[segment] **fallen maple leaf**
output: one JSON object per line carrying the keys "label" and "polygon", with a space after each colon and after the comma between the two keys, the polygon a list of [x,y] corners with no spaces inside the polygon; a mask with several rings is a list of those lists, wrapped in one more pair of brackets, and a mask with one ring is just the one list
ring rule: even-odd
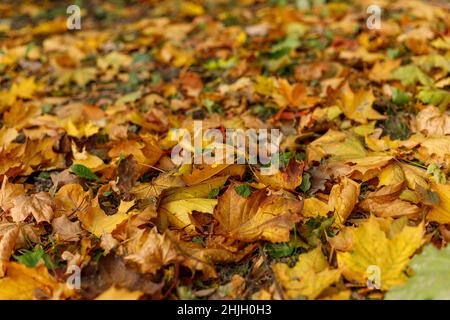
{"label": "fallen maple leaf", "polygon": [[406,215],[410,216],[412,218],[417,217],[421,210],[419,207],[406,201],[399,199],[399,197],[404,188],[404,182],[400,182],[396,184],[383,187],[377,191],[369,193],[365,199],[359,205],[362,209],[375,214],[380,217],[398,217]]}
{"label": "fallen maple leaf", "polygon": [[273,242],[279,242],[288,241],[289,237],[289,232],[295,223],[301,220],[300,212],[303,206],[302,201],[287,193],[283,193],[267,195],[267,190],[263,189],[253,193],[250,197],[244,198],[237,193],[236,188],[241,184],[233,183],[228,188],[226,192],[219,198],[219,202],[214,212],[214,217],[218,220],[219,224],[215,230],[216,234],[221,234],[232,239],[248,242],[264,239]]}
{"label": "fallen maple leaf", "polygon": [[14,198],[12,202],[14,206],[10,210],[11,217],[13,218],[13,221],[18,222],[24,221],[29,215],[33,215],[37,223],[45,221],[50,223],[54,216],[54,205],[53,201],[48,193],[44,192],[40,192],[35,194],[29,195],[20,195],[18,198]]}
{"label": "fallen maple leaf", "polygon": [[66,215],[64,216],[70,217],[78,213],[84,213],[87,209],[90,204],[92,195],[90,190],[86,192],[83,189],[80,184],[73,183],[71,184],[67,184],[61,187],[56,193],[54,198],[55,206],[55,211],[57,216]]}
{"label": "fallen maple leaf", "polygon": [[380,114],[372,108],[372,105],[375,100],[375,98],[371,90],[365,91],[366,90],[361,90],[354,94],[347,81],[342,88],[340,93],[340,97],[338,100],[338,104],[341,109],[348,118],[360,123],[366,123],[370,120],[379,120],[387,118]]}
{"label": "fallen maple leaf", "polygon": [[206,166],[201,169],[194,169],[190,175],[181,176],[187,185],[194,185],[202,182],[217,175],[226,176],[224,175],[231,176],[237,176],[242,177],[245,171],[245,166],[237,164],[221,164],[214,166]]}
{"label": "fallen maple leaf", "polygon": [[380,271],[380,282],[382,290],[389,290],[392,286],[404,283],[407,278],[403,272],[406,267],[410,258],[417,249],[421,247],[424,241],[423,237],[424,231],[423,223],[415,227],[406,226],[396,234],[390,237],[386,233],[382,228],[381,220],[372,216],[358,227],[349,227],[352,235],[352,246],[350,252],[337,252],[337,259],[339,268],[346,279],[365,286],[368,276],[367,269],[371,266],[376,266]]}
{"label": "fallen maple leaf", "polygon": [[408,265],[414,270],[415,274],[410,278],[406,284],[394,287],[386,295],[386,300],[446,300],[450,299],[450,280],[448,276],[448,263],[450,263],[450,247],[443,248],[439,250],[432,245],[428,245],[424,249],[421,254],[415,256]]}
{"label": "fallen maple leaf", "polygon": [[307,146],[307,157],[308,163],[321,160],[325,157],[330,155],[337,159],[343,158],[360,157],[366,157],[367,152],[360,141],[356,138],[346,133],[333,130],[329,130],[326,134],[317,139]]}
{"label": "fallen maple leaf", "polygon": [[39,290],[41,296],[48,298],[46,299],[59,298],[66,298],[72,295],[71,291],[63,284],[56,282],[49,274],[45,266],[41,265],[35,268],[28,268],[20,263],[10,262],[7,265],[7,272],[6,277],[0,280],[0,299],[5,300],[31,300],[37,298],[36,294]]}
{"label": "fallen maple leaf", "polygon": [[331,269],[320,247],[298,256],[298,261],[295,266],[291,268],[287,265],[283,263],[275,264],[272,268],[277,279],[285,290],[286,297],[290,299],[297,299],[303,297],[310,299],[314,299],[320,295],[323,291],[331,285],[339,280],[341,274],[341,270]]}
{"label": "fallen maple leaf", "polygon": [[305,162],[301,162],[291,158],[287,166],[283,169],[278,171],[273,175],[266,175],[256,172],[255,174],[259,181],[267,187],[270,187],[274,189],[284,189],[290,191],[294,191],[302,183],[302,179],[303,169],[305,165]]}
{"label": "fallen maple leaf", "polygon": [[429,106],[421,111],[417,114],[415,121],[415,125],[417,130],[427,135],[446,135],[450,134],[450,115],[446,113],[441,113],[438,108],[433,106]]}
{"label": "fallen maple leaf", "polygon": [[228,178],[227,176],[210,179],[200,184],[185,188],[182,187],[165,190],[160,203],[159,210],[161,214],[165,215],[171,225],[189,232],[194,232],[195,228],[191,223],[190,215],[194,210],[200,212],[212,214],[217,203],[217,199],[208,199],[209,194],[213,189],[222,187]]}
{"label": "fallen maple leaf", "polygon": [[308,198],[304,199],[304,204],[302,214],[304,217],[313,218],[320,216],[323,217],[327,216],[327,213],[332,210],[328,204],[328,203],[322,201],[314,197],[310,197],[312,198]]}
{"label": "fallen maple leaf", "polygon": [[9,260],[10,257],[14,250],[16,243],[17,238],[19,234],[19,226],[15,226],[5,233],[0,240],[0,278],[1,278],[5,275],[6,265]]}
{"label": "fallen maple leaf", "polygon": [[360,192],[360,185],[354,181],[348,178],[344,177],[339,184],[334,185],[330,193],[328,204],[329,210],[334,210],[335,218],[335,223],[339,225],[343,224],[349,216],[357,203]]}
{"label": "fallen maple leaf", "polygon": [[433,206],[430,212],[428,213],[427,218],[432,221],[436,221],[442,224],[446,224],[450,223],[450,185],[438,184],[432,184],[432,190],[438,194],[439,198],[439,204]]}
{"label": "fallen maple leaf", "polygon": [[145,240],[140,240],[143,241],[142,247],[138,249],[138,251],[128,255],[124,259],[135,262],[140,266],[140,270],[143,272],[155,273],[159,269],[165,265],[175,262],[179,260],[176,248],[173,242],[166,234],[160,235],[155,227],[148,232]]}
{"label": "fallen maple leaf", "polygon": [[92,263],[83,269],[81,276],[81,288],[80,293],[83,298],[88,299],[92,299],[96,297],[113,286],[116,286],[131,292],[139,291],[154,297],[156,298],[160,296],[160,292],[164,284],[163,282],[159,283],[155,283],[150,275],[140,273],[125,263],[124,259],[112,253],[101,257],[97,263],[98,268],[93,268]]}
{"label": "fallen maple leaf", "polygon": [[10,210],[14,205],[13,200],[17,197],[25,193],[25,190],[22,184],[11,184],[6,176],[4,176],[3,179],[2,186],[0,190],[0,207],[6,212]]}
{"label": "fallen maple leaf", "polygon": [[132,212],[128,213],[128,210],[134,205],[135,201],[126,202],[122,201],[119,206],[118,210],[115,214],[111,215],[106,215],[104,211],[101,208],[98,203],[98,198],[95,198],[91,206],[87,208],[86,212],[78,212],[77,215],[79,220],[82,224],[84,228],[96,236],[99,237],[106,233],[109,233],[115,230],[118,225],[127,220],[133,215],[137,212]]}
{"label": "fallen maple leaf", "polygon": [[288,106],[294,108],[302,109],[314,107],[314,105],[320,101],[320,98],[308,95],[307,88],[303,84],[299,83],[292,85],[285,79],[277,79],[278,92],[272,94],[275,101],[280,107],[284,108]]}
{"label": "fallen maple leaf", "polygon": [[75,221],[73,222],[68,219],[66,215],[63,215],[59,217],[52,220],[52,224],[53,230],[56,235],[56,238],[61,241],[78,241],[80,237],[81,232],[82,232],[79,221]]}

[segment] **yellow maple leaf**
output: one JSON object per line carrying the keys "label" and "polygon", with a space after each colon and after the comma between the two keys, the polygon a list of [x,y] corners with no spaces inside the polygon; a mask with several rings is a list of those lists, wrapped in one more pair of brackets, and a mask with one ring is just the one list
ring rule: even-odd
{"label": "yellow maple leaf", "polygon": [[405,176],[404,172],[400,166],[396,164],[390,164],[385,167],[382,170],[378,177],[379,180],[378,187],[397,184],[402,182],[405,181]]}
{"label": "yellow maple leaf", "polygon": [[104,168],[106,166],[105,165],[102,159],[98,157],[87,152],[85,148],[84,148],[82,152],[79,152],[77,147],[75,143],[73,141],[72,146],[72,151],[74,159],[73,164],[78,164],[83,165],[90,169],[94,172],[98,171]]}
{"label": "yellow maple leaf", "polygon": [[71,291],[64,285],[57,282],[50,276],[45,265],[41,265],[35,268],[28,268],[20,263],[10,262],[7,265],[7,276],[0,280],[0,300],[31,300],[36,298],[36,290],[39,290],[41,293],[50,297],[59,298],[67,297],[71,295]]}
{"label": "yellow maple leaf", "polygon": [[38,85],[36,84],[34,76],[29,78],[26,78],[19,82],[13,84],[10,90],[10,94],[15,98],[30,99],[33,97],[34,92],[38,89]]}
{"label": "yellow maple leaf", "polygon": [[304,199],[304,205],[302,213],[304,217],[315,217],[319,216],[323,217],[328,215],[327,214],[330,210],[330,208],[328,204],[314,197],[310,198],[308,198]]}
{"label": "yellow maple leaf", "polygon": [[330,269],[327,260],[323,254],[321,248],[317,247],[309,252],[299,255],[297,264],[291,269],[287,264],[281,263],[275,264],[273,267],[274,274],[284,289],[287,298],[293,299],[302,297],[306,297],[309,299],[314,299],[320,295],[323,291],[331,285],[339,280],[341,274],[341,270],[334,270]]}
{"label": "yellow maple leaf", "polygon": [[347,81],[342,88],[340,94],[340,96],[337,102],[339,106],[344,113],[346,117],[360,123],[368,123],[368,120],[379,120],[387,118],[376,111],[377,110],[372,109],[372,105],[375,100],[372,90],[364,91],[366,90],[361,90],[356,93],[352,91]]}
{"label": "yellow maple leaf", "polygon": [[74,183],[63,185],[56,193],[54,198],[55,204],[55,211],[57,216],[65,215],[69,217],[74,214],[78,212],[85,212],[89,205],[91,200],[91,191],[84,192],[83,188],[80,184]]}
{"label": "yellow maple leaf", "polygon": [[115,230],[118,225],[125,221],[137,212],[132,211],[128,213],[128,210],[135,204],[134,200],[129,202],[121,201],[118,210],[115,214],[111,215],[106,215],[103,211],[98,204],[98,199],[95,199],[93,206],[88,208],[85,213],[79,212],[77,214],[78,218],[82,223],[85,229],[86,229],[98,237],[100,237],[106,233],[110,233]]}
{"label": "yellow maple leaf", "polygon": [[97,133],[100,129],[100,127],[99,127],[93,123],[92,122],[82,123],[75,125],[73,121],[70,119],[64,123],[63,126],[66,130],[68,135],[79,138],[84,137],[89,137]]}
{"label": "yellow maple leaf", "polygon": [[217,199],[208,199],[208,196],[212,189],[222,187],[228,178],[228,176],[224,176],[222,177],[213,178],[199,184],[189,187],[181,187],[169,189],[164,192],[159,208],[160,213],[166,217],[171,225],[189,232],[195,231],[194,227],[191,223],[190,215],[194,210],[200,212],[212,214],[217,203]]}
{"label": "yellow maple leaf", "polygon": [[432,221],[436,221],[442,224],[446,224],[450,223],[450,185],[444,184],[432,184],[432,190],[438,194],[440,200],[438,205],[434,205],[429,213],[428,212],[427,218]]}
{"label": "yellow maple leaf", "polygon": [[355,137],[346,133],[334,130],[329,130],[327,133],[314,141],[307,146],[307,159],[310,164],[313,161],[319,161],[323,158],[331,155],[335,160],[339,159],[363,157],[367,156],[367,152],[358,138]]}
{"label": "yellow maple leaf", "polygon": [[368,276],[368,268],[372,266],[379,268],[380,272],[380,284],[382,290],[387,290],[396,285],[401,284],[407,280],[404,270],[408,264],[410,258],[414,253],[424,242],[424,225],[422,223],[415,227],[406,226],[390,238],[384,230],[383,223],[389,223],[390,220],[376,218],[372,216],[358,227],[348,227],[352,236],[352,242],[351,251],[347,252],[338,252],[337,257],[338,265],[346,279],[365,286]]}
{"label": "yellow maple leaf", "polygon": [[374,65],[369,74],[369,79],[370,79],[377,82],[381,82],[389,80],[391,75],[392,71],[398,67],[399,67],[401,62],[399,58],[395,60],[377,61]]}
{"label": "yellow maple leaf", "polygon": [[357,202],[360,192],[360,185],[354,181],[348,178],[344,177],[339,184],[334,185],[330,193],[330,197],[328,203],[329,209],[334,210],[335,216],[335,224],[342,225],[351,213]]}
{"label": "yellow maple leaf", "polygon": [[180,9],[181,13],[187,16],[199,16],[204,14],[205,12],[204,8],[200,5],[190,1],[184,1],[181,3],[181,7]]}

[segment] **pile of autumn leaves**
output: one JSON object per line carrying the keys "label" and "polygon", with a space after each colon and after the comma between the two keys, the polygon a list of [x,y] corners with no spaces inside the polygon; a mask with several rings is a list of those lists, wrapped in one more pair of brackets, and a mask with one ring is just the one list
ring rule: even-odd
{"label": "pile of autumn leaves", "polygon": [[[404,272],[410,258],[431,236],[425,236],[424,226],[431,221],[444,225],[450,222],[450,185],[446,184],[445,172],[436,167],[431,171],[400,160],[408,157],[420,159],[426,164],[441,163],[448,164],[450,142],[448,136],[428,134],[434,130],[442,130],[434,125],[447,122],[448,118],[438,118],[435,107],[427,107],[416,118],[416,125],[423,129],[404,141],[365,135],[367,149],[356,133],[331,130],[308,145],[306,162],[291,159],[283,170],[272,176],[263,176],[254,168],[256,181],[248,184],[240,182],[245,170],[243,165],[219,165],[196,168],[189,174],[181,175],[177,169],[159,174],[152,182],[138,183],[132,178],[139,166],[132,155],[118,161],[118,180],[102,184],[94,197],[92,189],[67,170],[52,177],[56,186],[48,192],[28,193],[24,184],[10,182],[4,177],[0,193],[0,205],[2,209],[2,237],[0,241],[1,265],[4,278],[0,281],[1,297],[33,298],[36,287],[42,290],[50,297],[61,298],[76,297],[75,293],[51,277],[43,265],[31,270],[9,259],[16,248],[29,248],[29,242],[38,243],[46,231],[42,224],[52,224],[51,235],[55,240],[64,242],[81,241],[81,250],[61,254],[67,263],[84,265],[90,260],[89,253],[96,236],[105,253],[112,251],[138,267],[141,272],[155,274],[165,266],[177,264],[201,273],[204,279],[218,277],[213,264],[236,263],[256,250],[258,241],[288,242],[293,225],[303,220],[334,216],[333,229],[340,230],[336,236],[327,238],[332,255],[336,254],[336,266],[330,265],[320,246],[300,255],[294,268],[280,262],[271,267],[277,280],[284,289],[283,298],[349,298],[352,291],[344,286],[340,276],[363,288],[367,280],[367,267],[374,265],[381,269],[381,290],[388,290],[396,285],[404,283],[407,278]],[[302,197],[294,190],[301,185],[304,167],[321,162],[312,176],[314,186],[324,190],[325,180],[335,177],[330,194],[318,192],[312,197]],[[121,200],[115,212],[107,214],[98,199],[111,192],[134,194],[131,201]],[[343,226],[354,211],[373,213],[368,219],[352,219],[352,226]],[[273,287],[263,289],[255,294],[256,298],[281,297]],[[184,241],[198,234],[209,234],[204,244]],[[361,183],[375,179],[379,182],[370,184],[361,201]],[[422,121],[431,113],[433,121]],[[159,234],[154,224],[166,232]],[[212,194],[217,196],[220,190],[225,190],[216,200]],[[183,231],[169,231],[167,227]]]}

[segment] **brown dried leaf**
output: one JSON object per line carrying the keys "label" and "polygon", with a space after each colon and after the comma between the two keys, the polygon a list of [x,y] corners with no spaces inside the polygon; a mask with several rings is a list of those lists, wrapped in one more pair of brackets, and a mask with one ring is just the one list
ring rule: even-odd
{"label": "brown dried leaf", "polygon": [[287,193],[267,195],[267,190],[263,189],[255,192],[248,198],[241,197],[234,189],[241,184],[236,183],[232,183],[224,194],[219,198],[219,202],[214,212],[214,217],[218,220],[219,224],[215,230],[215,234],[220,234],[232,239],[248,242],[251,242],[264,239],[273,242],[280,242],[289,240],[289,233],[294,224],[301,220],[302,201]]}
{"label": "brown dried leaf", "polygon": [[22,195],[14,199],[13,202],[14,207],[10,211],[11,216],[15,222],[19,222],[23,221],[31,214],[35,219],[37,223],[45,221],[50,223],[54,215],[53,202],[49,194],[45,192],[41,192],[31,195]]}

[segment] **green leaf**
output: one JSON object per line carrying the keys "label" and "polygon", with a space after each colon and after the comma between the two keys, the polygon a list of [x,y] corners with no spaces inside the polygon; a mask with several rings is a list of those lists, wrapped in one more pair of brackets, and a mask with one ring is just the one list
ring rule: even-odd
{"label": "green leaf", "polygon": [[79,164],[75,164],[71,166],[71,171],[78,176],[85,179],[90,180],[98,180],[99,178],[87,167],[83,165]]}
{"label": "green leaf", "polygon": [[396,88],[392,88],[392,101],[397,105],[403,105],[409,102],[410,96],[409,94],[400,90]]}
{"label": "green leaf", "polygon": [[405,85],[415,85],[418,81],[423,85],[430,86],[433,84],[433,80],[419,68],[411,63],[410,65],[402,66],[393,71],[391,75],[391,79],[399,80]]}
{"label": "green leaf", "polygon": [[301,153],[286,151],[288,152],[281,152],[279,155],[279,160],[280,164],[282,167],[286,167],[288,164],[291,158],[293,158],[298,161],[306,160],[305,159],[305,154]]}
{"label": "green leaf", "polygon": [[387,50],[387,54],[390,59],[394,59],[400,56],[401,54],[400,49],[396,48],[388,48]]}
{"label": "green leaf", "polygon": [[14,256],[15,259],[20,263],[30,268],[32,268],[36,267],[40,260],[44,258],[45,254],[45,253],[41,246],[37,245],[32,251],[30,250],[25,250],[23,254],[19,256]]}
{"label": "green leaf", "polygon": [[218,194],[219,196],[220,188],[214,188],[209,192],[208,197],[210,199],[212,199],[217,198]]}
{"label": "green leaf", "polygon": [[412,58],[414,59],[412,60],[425,71],[430,71],[434,68],[439,68],[446,72],[450,72],[450,61],[447,57],[437,54],[432,54],[428,55],[422,56]]}
{"label": "green leaf", "polygon": [[431,245],[426,246],[421,254],[415,256],[410,263],[410,267],[414,270],[415,275],[411,277],[407,283],[403,285],[395,287],[387,293],[385,299],[390,300],[423,300],[427,299],[438,300],[446,300],[450,299],[450,274],[448,270],[450,263],[450,245],[440,250]]}
{"label": "green leaf", "polygon": [[51,112],[53,108],[53,105],[46,103],[47,104],[43,104],[41,108],[43,114],[47,114]]}
{"label": "green leaf", "polygon": [[279,258],[288,256],[292,255],[295,249],[294,245],[293,247],[289,242],[285,243],[269,243],[264,246],[264,249],[268,255],[274,258]]}
{"label": "green leaf", "polygon": [[241,196],[246,198],[250,196],[252,193],[250,186],[247,184],[242,184],[242,185],[235,187],[235,191]]}
{"label": "green leaf", "polygon": [[439,107],[444,110],[445,110],[447,106],[450,102],[450,94],[448,91],[440,89],[429,88],[421,90],[417,96],[418,99],[424,103],[433,105]]}
{"label": "green leaf", "polygon": [[123,105],[127,103],[133,102],[139,99],[142,95],[143,94],[139,91],[135,91],[135,92],[130,93],[123,96],[118,99],[115,103],[115,105]]}
{"label": "green leaf", "polygon": [[302,177],[302,181],[299,187],[305,194],[311,187],[311,183],[310,181],[311,175],[309,173],[304,173]]}

